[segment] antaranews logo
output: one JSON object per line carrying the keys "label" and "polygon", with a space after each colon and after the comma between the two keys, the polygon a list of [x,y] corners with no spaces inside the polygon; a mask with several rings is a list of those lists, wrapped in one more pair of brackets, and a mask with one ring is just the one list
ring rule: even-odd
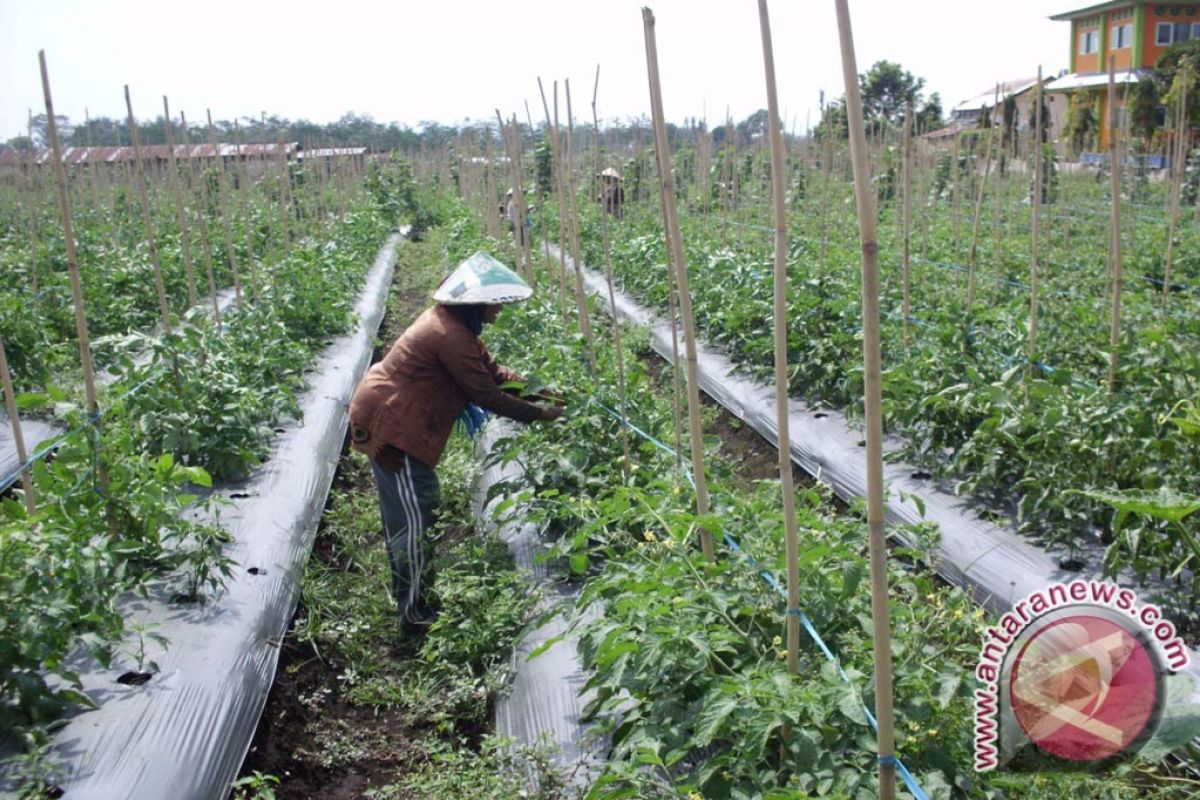
{"label": "antaranews logo", "polygon": [[975,673],[982,686],[975,694],[975,769],[982,772],[1001,766],[1014,770],[1081,769],[1092,770],[1132,756],[1153,736],[1166,706],[1166,676],[1187,666],[1189,653],[1171,621],[1165,620],[1157,606],[1138,604],[1135,593],[1109,582],[1077,580],[1067,584],[1056,583],[1021,600],[992,627],[987,628]]}

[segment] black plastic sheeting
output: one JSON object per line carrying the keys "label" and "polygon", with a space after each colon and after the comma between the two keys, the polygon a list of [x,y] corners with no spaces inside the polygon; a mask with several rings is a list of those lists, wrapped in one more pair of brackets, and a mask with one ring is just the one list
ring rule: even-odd
{"label": "black plastic sheeting", "polygon": [[[225,500],[217,515],[192,516],[219,523],[234,539],[224,550],[237,564],[221,592],[202,604],[183,605],[170,602],[179,586],[160,586],[148,599],[130,598],[121,603],[128,625],[144,624],[170,641],[166,649],[148,640],[146,657],[158,663],[159,671],[141,687],[117,682],[124,672],[136,669],[136,636],[127,637],[121,655],[107,671],[94,662],[79,663],[84,692],[100,707],[74,716],[54,737],[51,757],[65,765],[60,785],[68,799],[113,800],[213,799],[226,797],[249,747],[274,678],[281,644],[300,594],[299,584],[344,441],[350,395],[370,361],[374,336],[384,312],[401,235],[391,235],[367,275],[357,308],[360,320],[356,330],[335,340],[312,366],[309,388],[301,399],[302,421],[283,423],[269,460],[244,483],[220,486],[216,493]],[[0,789],[13,789],[12,775],[0,777]]]}
{"label": "black plastic sheeting", "polygon": [[[581,712],[593,695],[583,689],[587,679],[577,653],[577,639],[567,634],[566,616],[560,613],[525,631],[511,657],[514,676],[508,692],[497,700],[495,717],[497,732],[520,745],[549,745],[553,750],[550,760],[561,776],[578,788],[585,788],[598,772],[609,746],[604,740],[589,733]],[[561,570],[538,556],[545,550],[537,526],[511,514],[502,523],[496,524],[492,511],[505,495],[496,496],[489,504],[484,502],[490,487],[501,481],[514,479],[522,474],[520,465],[514,461],[502,465],[492,458],[476,482],[474,506],[480,529],[493,530],[508,547],[517,565],[543,594],[539,612],[570,609],[579,593],[579,587],[561,582]],[[485,456],[499,439],[511,434],[517,423],[494,418],[483,430],[477,448]],[[553,638],[562,637],[544,652],[530,659],[532,652]],[[529,774],[531,784],[537,777]]]}
{"label": "black plastic sheeting", "polygon": [[[941,533],[936,548],[936,570],[947,580],[966,589],[981,604],[998,613],[1009,610],[1015,602],[1052,583],[1099,576],[1100,551],[1095,547],[1080,570],[1069,571],[1059,566],[1062,558],[1033,545],[1011,527],[998,525],[977,515],[971,499],[946,492],[912,465],[884,461],[889,533],[908,545],[915,546],[901,526],[924,522],[934,522]],[[832,488],[839,497],[848,500],[866,497],[866,455],[862,432],[852,427],[840,411],[812,407],[794,398],[789,401],[790,456],[796,464]],[[697,342],[700,389],[775,445],[778,440],[774,388],[741,374],[726,355]],[[669,321],[657,317],[614,287],[618,317],[651,330],[651,347],[670,363],[672,359],[672,341]],[[608,289],[604,276],[584,267],[585,288],[609,308]],[[1193,680],[1192,703],[1200,703],[1200,654],[1192,647],[1186,672]],[[899,440],[892,436],[885,440],[885,452],[897,450]],[[1122,579],[1119,583],[1138,589],[1132,581]],[[573,277],[573,262],[568,254],[566,261]],[[680,331],[680,358],[684,356]]]}

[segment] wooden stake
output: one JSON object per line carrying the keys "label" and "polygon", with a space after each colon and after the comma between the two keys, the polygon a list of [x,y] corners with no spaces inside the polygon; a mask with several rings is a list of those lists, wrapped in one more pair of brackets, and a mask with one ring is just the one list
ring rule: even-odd
{"label": "wooden stake", "polygon": [[560,317],[565,325],[567,320],[566,291],[566,280],[565,203],[557,119],[557,81],[554,85],[554,115],[552,119],[540,77],[538,83],[545,114],[547,119],[547,126],[552,142],[552,165],[555,175],[559,209],[559,299]]}
{"label": "wooden stake", "polygon": [[139,140],[138,126],[132,110],[129,88],[126,84],[124,89],[130,133],[134,151],[136,182],[143,215],[143,230],[149,249],[163,328],[168,335],[172,333],[170,314],[155,237],[153,233],[151,211],[146,186],[146,181]]}
{"label": "wooden stake", "polygon": [[[968,265],[968,286],[964,336],[964,348],[969,348],[970,344],[969,339],[975,293],[979,230],[987,181],[991,160],[991,150],[993,142],[994,126],[990,126],[985,149],[984,171],[979,181],[978,191],[974,207]],[[994,96],[994,105],[998,102],[999,94],[999,85],[997,83]]]}
{"label": "wooden stake", "polygon": [[[645,36],[655,141],[655,150],[659,166],[662,197],[667,211],[666,221],[667,237],[674,254],[686,345],[688,406],[693,478],[695,482],[698,515],[705,516],[709,513],[709,501],[704,461],[703,440],[700,416],[699,382],[694,325],[686,264],[675,203],[673,178],[662,103],[655,38],[655,20],[651,9],[642,7]],[[716,557],[712,533],[702,526],[700,535],[703,553],[710,561]]]}
{"label": "wooden stake", "polygon": [[581,264],[582,260],[580,243],[576,189],[573,173],[573,118],[569,79],[565,80],[565,93],[567,105],[567,137],[566,162],[569,234],[571,243],[575,277],[575,290],[579,325],[587,343],[589,363],[594,378],[596,374],[596,364],[595,347],[588,309]]}
{"label": "wooden stake", "polygon": [[790,429],[788,396],[787,321],[787,222],[785,200],[787,169],[779,116],[772,42],[766,0],[758,0],[768,101],[768,114],[774,215],[774,288],[773,301],[775,394],[778,437],[777,448],[785,526],[785,544],[787,564],[787,610],[785,616],[787,661],[788,669],[795,674],[799,669],[799,588],[798,537],[796,525],[795,499],[790,452]]}
{"label": "wooden stake", "polygon": [[168,175],[175,202],[177,221],[180,229],[182,253],[185,267],[189,298],[189,308],[198,304],[198,298],[191,252],[191,245],[180,185],[171,125],[171,116],[169,110],[168,99],[164,94],[163,99],[165,134],[168,153]]}
{"label": "wooden stake", "polygon": [[[1035,164],[1035,175],[1031,208],[1031,251],[1029,349],[1029,358],[1028,375],[1032,376],[1036,368],[1037,352],[1038,301],[1039,277],[1039,231],[1043,170],[1040,147],[1034,152]],[[1034,136],[1038,137],[1041,121],[1042,95],[1042,73],[1040,65],[1037,73],[1038,85],[1035,97],[1035,117]]]}
{"label": "wooden stake", "polygon": [[[4,392],[6,409],[9,417],[19,463],[23,465],[27,464],[28,457],[15,402],[15,392],[2,337],[0,337],[0,387]],[[26,466],[20,471],[26,511],[30,517],[36,513],[36,504],[34,487],[32,481],[30,469]]]}
{"label": "wooden stake", "polygon": [[234,169],[237,186],[236,193],[238,197],[243,225],[243,239],[250,271],[252,300],[257,305],[260,301],[259,285],[255,253],[256,249],[249,214],[247,196],[249,192],[248,172],[242,150],[242,136],[238,121],[235,116],[234,123],[235,147],[235,162]]}
{"label": "wooden stake", "polygon": [[902,336],[903,346],[906,352],[909,346],[911,329],[911,188],[913,107],[911,101],[906,104],[906,111],[903,135],[902,156],[902,194],[903,198],[902,221],[902,309],[903,319]]}
{"label": "wooden stake", "polygon": [[96,416],[99,412],[86,318],[86,311],[76,252],[71,209],[68,196],[65,169],[62,159],[52,101],[44,50],[38,53],[54,168],[58,191],[59,205],[67,253],[68,267],[71,282],[76,330],[79,341],[81,361],[88,411]]}
{"label": "wooden stake", "polygon": [[242,285],[235,255],[230,221],[227,206],[224,167],[224,159],[218,144],[210,110],[206,110],[210,135],[210,143],[213,149],[218,176],[220,210],[223,223],[225,243],[234,285],[236,301],[240,306],[243,296]]}
{"label": "wooden stake", "polygon": [[873,636],[875,703],[879,764],[879,795],[882,800],[895,800],[894,736],[891,635],[888,595],[882,441],[883,437],[879,311],[878,247],[876,239],[876,214],[868,180],[860,89],[847,0],[835,0],[841,50],[862,253],[862,283],[865,433],[867,454],[867,513],[869,536]]}
{"label": "wooden stake", "polygon": [[[623,457],[622,467],[624,476],[627,480],[631,473],[631,453],[628,440],[628,418],[626,378],[619,317],[615,300],[608,226],[608,214],[602,210],[601,217],[602,242],[605,264],[605,274],[610,306],[614,346],[618,376],[618,393],[622,420],[621,431],[621,438]],[[601,150],[598,122],[597,105],[598,84],[601,66],[597,64],[591,107],[593,114],[593,127],[595,154],[595,171],[598,175],[602,171]]]}
{"label": "wooden stake", "polygon": [[1171,181],[1168,232],[1162,292],[1162,299],[1164,306],[1169,303],[1173,264],[1175,234],[1178,221],[1182,179],[1185,171],[1186,143],[1188,129],[1187,112],[1188,63],[1184,59],[1182,69],[1182,89],[1176,111],[1176,140],[1173,148],[1170,176]]}
{"label": "wooden stake", "polygon": [[1108,102],[1109,106],[1109,146],[1112,201],[1110,236],[1110,246],[1112,250],[1113,276],[1113,293],[1110,326],[1110,343],[1108,380],[1110,393],[1116,391],[1119,353],[1123,283],[1123,273],[1121,239],[1121,150],[1119,142],[1115,98],[1115,57],[1109,56]]}

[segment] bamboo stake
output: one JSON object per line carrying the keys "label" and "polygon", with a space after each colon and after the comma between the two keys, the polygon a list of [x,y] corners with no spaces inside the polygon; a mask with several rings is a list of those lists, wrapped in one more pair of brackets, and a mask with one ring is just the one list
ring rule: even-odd
{"label": "bamboo stake", "polygon": [[155,281],[155,285],[164,330],[168,335],[172,333],[170,315],[156,242],[153,232],[151,210],[146,187],[146,180],[139,139],[138,126],[132,110],[129,88],[126,84],[124,88],[130,133],[133,144],[138,193],[142,209],[144,235],[148,244]]}
{"label": "bamboo stake", "polygon": [[486,155],[487,162],[486,167],[485,189],[487,202],[485,210],[488,236],[497,241],[501,238],[501,234],[498,207],[499,200],[495,182],[493,165],[494,159],[494,145],[489,126],[484,127],[487,142]]}
{"label": "bamboo stake", "polygon": [[190,235],[187,224],[180,185],[171,126],[168,98],[163,95],[165,135],[168,152],[168,167],[170,183],[175,202],[177,221],[180,230],[182,251],[185,268],[189,299],[189,308],[198,304],[198,297],[191,253]]}
{"label": "bamboo stake", "polygon": [[[658,161],[662,194],[667,213],[666,221],[667,237],[674,252],[687,355],[687,383],[691,457],[696,493],[698,516],[706,516],[709,511],[709,501],[704,464],[703,442],[700,415],[699,383],[694,325],[687,271],[675,203],[674,182],[669,155],[658,68],[653,13],[648,7],[642,8],[646,44],[656,156]],[[701,526],[700,535],[703,553],[710,561],[716,557],[712,533]]]}
{"label": "bamboo stake", "polygon": [[511,127],[516,155],[516,171],[518,179],[518,191],[515,197],[519,206],[519,218],[522,232],[521,241],[521,249],[528,276],[528,281],[532,287],[535,283],[535,276],[531,245],[532,226],[529,222],[527,215],[530,205],[525,201],[524,176],[523,167],[524,163],[523,144],[518,121],[515,112],[512,117]]}
{"label": "bamboo stake", "polygon": [[35,174],[37,169],[34,156],[31,154],[27,156],[22,155],[22,164],[26,169],[27,184],[28,186],[27,205],[30,247],[31,290],[36,299],[39,289],[38,255],[40,248],[40,243],[38,219],[40,203],[40,194],[38,190]]}
{"label": "bamboo stake", "polygon": [[774,216],[774,294],[773,298],[775,393],[778,437],[777,450],[784,513],[787,574],[786,646],[788,670],[794,673],[799,671],[799,590],[798,537],[796,526],[795,497],[791,464],[788,392],[787,309],[787,222],[785,200],[785,183],[787,179],[787,167],[780,126],[772,42],[766,0],[758,0],[768,100],[768,110]]}
{"label": "bamboo stake", "polygon": [[[76,330],[79,341],[81,362],[88,410],[95,418],[99,412],[86,318],[86,310],[76,252],[71,209],[67,191],[65,168],[63,164],[55,120],[44,50],[38,52],[54,169],[58,191],[59,206],[67,252],[68,268],[71,282]],[[102,468],[100,477],[103,485],[107,485],[106,473]]]}
{"label": "bamboo stake", "polygon": [[[623,457],[622,467],[624,476],[627,480],[631,473],[631,455],[628,439],[628,419],[626,378],[619,317],[615,300],[608,225],[608,214],[602,210],[601,217],[602,242],[605,264],[605,274],[608,293],[615,353],[618,376],[618,392],[622,422],[621,429],[621,438]],[[595,154],[595,172],[600,173],[602,167],[597,108],[597,100],[600,65],[597,64],[591,107],[593,115],[593,127]]]}
{"label": "bamboo stake", "polygon": [[513,229],[514,264],[519,272],[528,280],[529,276],[526,266],[522,260],[523,253],[521,245],[521,238],[524,234],[523,219],[522,196],[520,190],[520,169],[517,165],[517,152],[511,134],[498,109],[494,110],[505,145],[505,149],[509,159],[511,188],[513,192],[512,198],[509,202],[513,209],[513,215],[509,218],[509,222]]}
{"label": "bamboo stake", "polygon": [[913,106],[910,100],[906,105],[906,111],[903,135],[902,158],[902,188],[903,198],[902,221],[902,309],[903,319],[902,336],[903,346],[906,352],[909,346],[911,333],[911,183]]}
{"label": "bamboo stake", "polygon": [[547,126],[552,142],[552,166],[555,177],[559,211],[559,239],[558,243],[559,255],[559,302],[560,316],[564,324],[567,320],[566,291],[566,276],[567,272],[565,260],[566,256],[565,229],[565,204],[557,116],[557,81],[554,85],[554,115],[552,120],[549,107],[541,81],[539,76],[538,83],[545,114],[547,119]]}
{"label": "bamboo stake", "polygon": [[[211,250],[210,233],[206,218],[207,208],[206,199],[193,196],[193,200],[199,200],[194,208],[202,247],[202,253],[213,311],[214,324],[219,327],[221,323],[221,313],[218,292],[216,284]],[[190,136],[185,114],[181,111],[181,128],[185,147],[190,147]],[[191,170],[193,187],[199,184],[197,173],[196,158],[191,158],[193,163]]]}
{"label": "bamboo stake", "polygon": [[1187,89],[1188,85],[1187,62],[1184,61],[1182,69],[1183,76],[1179,102],[1176,109],[1176,126],[1177,132],[1172,154],[1169,221],[1162,293],[1162,300],[1165,306],[1169,303],[1173,264],[1175,231],[1178,223],[1184,155],[1186,151],[1187,121]]}
{"label": "bamboo stake", "polygon": [[224,159],[218,144],[210,110],[206,110],[210,135],[210,143],[213,149],[217,170],[220,210],[223,223],[224,235],[227,253],[234,284],[236,301],[240,305],[243,298],[242,286],[235,256],[231,227],[227,206],[224,169]]}
{"label": "bamboo stake", "polygon": [[565,80],[565,94],[567,106],[567,135],[566,158],[567,190],[569,234],[571,243],[575,277],[575,292],[580,328],[587,342],[589,363],[594,378],[596,374],[596,360],[594,339],[588,309],[581,264],[582,260],[579,231],[578,213],[576,197],[577,191],[573,175],[573,118],[569,79]]}
{"label": "bamboo stake", "polygon": [[[1034,152],[1035,164],[1035,175],[1031,208],[1031,249],[1029,355],[1028,375],[1032,377],[1037,358],[1038,295],[1039,285],[1039,231],[1043,170],[1040,148]],[[1038,86],[1035,97],[1035,117],[1034,136],[1038,137],[1041,124],[1042,94],[1042,71],[1039,65],[1038,74]]]}
{"label": "bamboo stake", "polygon": [[842,59],[862,254],[862,285],[865,425],[868,494],[867,501],[872,605],[874,669],[879,767],[879,790],[881,800],[895,800],[895,771],[891,636],[887,578],[887,560],[883,474],[881,364],[879,310],[878,245],[876,239],[876,215],[868,180],[860,89],[847,0],[835,0]]}
{"label": "bamboo stake", "polygon": [[[23,465],[27,465],[28,457],[15,402],[15,393],[3,340],[0,337],[0,384],[5,396],[5,403],[11,426],[19,463]],[[25,505],[28,515],[32,517],[36,512],[35,493],[29,466],[23,466],[21,477]]]}
{"label": "bamboo stake", "polygon": [[660,213],[664,223],[664,250],[667,284],[667,296],[668,316],[671,333],[671,362],[673,393],[673,417],[674,447],[677,467],[682,466],[683,435],[682,426],[683,411],[682,400],[684,391],[683,387],[678,328],[679,320],[676,308],[677,288],[675,274],[676,267],[666,228],[667,211],[661,191],[659,197]]}
{"label": "bamboo stake", "polygon": [[[987,181],[991,163],[991,150],[993,142],[994,126],[990,126],[985,149],[984,170],[979,182],[973,214],[971,237],[968,265],[968,287],[966,311],[965,317],[966,327],[964,334],[964,348],[970,348],[969,340],[975,294],[979,232]],[[999,94],[999,84],[996,84],[994,103],[998,102]]]}
{"label": "bamboo stake", "polygon": [[1121,244],[1121,201],[1120,197],[1121,179],[1121,152],[1116,121],[1115,86],[1115,57],[1109,56],[1108,100],[1109,104],[1109,145],[1112,200],[1110,238],[1113,268],[1113,293],[1110,326],[1110,344],[1108,381],[1110,393],[1116,391],[1120,340],[1123,279]]}
{"label": "bamboo stake", "polygon": [[242,144],[242,135],[238,121],[235,116],[234,123],[235,147],[235,159],[234,172],[237,183],[236,189],[243,225],[243,239],[250,271],[252,300],[257,306],[260,301],[259,285],[253,233],[250,222],[247,196],[249,192],[248,170],[246,168],[246,161],[243,157]]}
{"label": "bamboo stake", "polygon": [[288,222],[287,184],[290,180],[287,167],[286,148],[283,138],[282,131],[277,136],[277,152],[276,156],[278,179],[279,221],[283,245],[283,255],[285,259],[290,256],[291,243]]}

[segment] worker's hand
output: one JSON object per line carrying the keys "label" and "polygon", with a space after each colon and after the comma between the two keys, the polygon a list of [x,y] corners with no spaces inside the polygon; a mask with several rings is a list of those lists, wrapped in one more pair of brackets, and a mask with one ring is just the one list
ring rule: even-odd
{"label": "worker's hand", "polygon": [[565,407],[560,405],[545,405],[541,407],[541,415],[538,420],[548,422],[553,421],[561,417],[565,410]]}

